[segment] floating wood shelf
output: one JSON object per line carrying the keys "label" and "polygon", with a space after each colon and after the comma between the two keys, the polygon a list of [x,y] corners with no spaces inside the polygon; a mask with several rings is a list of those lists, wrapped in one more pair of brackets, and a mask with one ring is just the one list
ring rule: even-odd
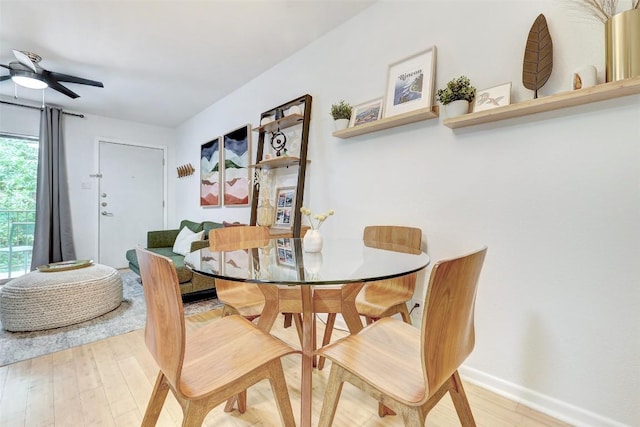
{"label": "floating wood shelf", "polygon": [[282,130],[302,123],[304,119],[304,116],[299,114],[291,114],[282,118],[258,127],[253,129],[254,132],[263,132],[261,131],[269,132],[273,132],[278,130],[278,129]]}
{"label": "floating wood shelf", "polygon": [[381,119],[376,121],[333,132],[332,135],[338,138],[345,139],[369,133],[391,128],[420,121],[436,118],[438,117],[438,106],[434,106],[432,107],[428,107],[386,118]]}
{"label": "floating wood shelf", "polygon": [[575,106],[632,95],[640,93],[640,76],[632,78],[598,85],[582,89],[564,92],[518,103],[475,113],[471,113],[456,117],[443,120],[444,125],[453,129],[498,121],[513,118]]}
{"label": "floating wood shelf", "polygon": [[[257,168],[268,169],[285,167],[292,166],[296,166],[300,164],[300,160],[298,157],[288,156],[282,156],[260,161],[258,164],[248,166],[251,168]],[[310,163],[310,160],[307,160],[307,163]]]}

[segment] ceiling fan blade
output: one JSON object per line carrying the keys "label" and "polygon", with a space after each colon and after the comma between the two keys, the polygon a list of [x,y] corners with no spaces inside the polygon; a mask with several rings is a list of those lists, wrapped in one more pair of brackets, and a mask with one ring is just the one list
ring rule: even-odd
{"label": "ceiling fan blade", "polygon": [[17,50],[13,50],[14,55],[20,63],[30,68],[33,72],[37,72],[37,69],[35,64],[26,54],[22,52]]}
{"label": "ceiling fan blade", "polygon": [[56,81],[51,79],[47,79],[50,88],[62,93],[74,99],[79,97],[79,95],[72,91],[67,88]]}
{"label": "ceiling fan blade", "polygon": [[0,81],[4,81],[5,80],[11,79],[11,76],[9,75],[5,75],[7,76],[0,76]]}
{"label": "ceiling fan blade", "polygon": [[73,83],[88,85],[99,87],[104,87],[102,82],[91,80],[69,75],[55,72],[47,71],[43,71],[43,73],[47,74],[54,79],[58,81]]}

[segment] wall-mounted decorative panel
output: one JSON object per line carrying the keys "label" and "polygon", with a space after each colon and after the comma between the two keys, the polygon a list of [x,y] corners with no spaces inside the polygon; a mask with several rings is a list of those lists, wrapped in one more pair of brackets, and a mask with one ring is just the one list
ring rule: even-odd
{"label": "wall-mounted decorative panel", "polygon": [[250,179],[249,158],[251,150],[251,125],[248,124],[242,127],[228,133],[223,136],[223,141],[224,189],[223,194],[224,206],[249,206],[249,201]]}
{"label": "wall-mounted decorative panel", "polygon": [[220,140],[222,138],[218,137],[208,142],[201,145],[200,165],[200,205],[204,207],[220,206],[220,182],[221,178],[220,167],[221,161]]}

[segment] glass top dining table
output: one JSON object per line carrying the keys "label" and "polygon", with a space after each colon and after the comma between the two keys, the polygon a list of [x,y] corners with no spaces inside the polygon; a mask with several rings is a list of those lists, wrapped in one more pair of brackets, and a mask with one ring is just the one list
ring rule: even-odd
{"label": "glass top dining table", "polygon": [[223,251],[212,251],[208,246],[185,255],[185,266],[201,274],[228,280],[249,282],[261,284],[296,285],[330,285],[381,280],[409,274],[425,268],[429,262],[428,254],[404,246],[375,242],[365,242],[361,239],[323,239],[323,249],[319,252],[304,252],[302,238],[274,238],[244,244],[250,249]]}
{"label": "glass top dining table", "polygon": [[321,252],[305,252],[302,238],[276,238],[244,243],[242,250],[214,251],[208,247],[188,253],[185,257],[185,265],[193,271],[219,279],[258,284],[265,295],[265,307],[257,326],[269,331],[279,310],[277,299],[272,291],[276,285],[295,285],[300,294],[302,322],[302,373],[300,426],[311,427],[313,357],[315,349],[313,338],[313,315],[317,312],[314,308],[313,289],[321,290],[323,285],[341,285],[345,295],[353,295],[344,302],[340,311],[352,334],[363,328],[355,307],[355,296],[366,282],[394,278],[418,272],[429,264],[429,256],[424,252],[403,246],[357,239],[325,238]]}

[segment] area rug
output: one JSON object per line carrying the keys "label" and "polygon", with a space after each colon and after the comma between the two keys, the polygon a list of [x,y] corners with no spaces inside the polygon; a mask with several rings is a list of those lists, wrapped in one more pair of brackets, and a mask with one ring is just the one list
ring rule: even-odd
{"label": "area rug", "polygon": [[[128,270],[119,271],[123,282],[123,302],[118,308],[97,318],[81,323],[65,327],[42,331],[26,332],[10,332],[0,329],[0,366],[6,365],[39,356],[136,330],[144,327],[146,312],[143,290],[136,274]],[[191,302],[184,302],[185,317],[215,308],[221,305],[215,297]]]}

